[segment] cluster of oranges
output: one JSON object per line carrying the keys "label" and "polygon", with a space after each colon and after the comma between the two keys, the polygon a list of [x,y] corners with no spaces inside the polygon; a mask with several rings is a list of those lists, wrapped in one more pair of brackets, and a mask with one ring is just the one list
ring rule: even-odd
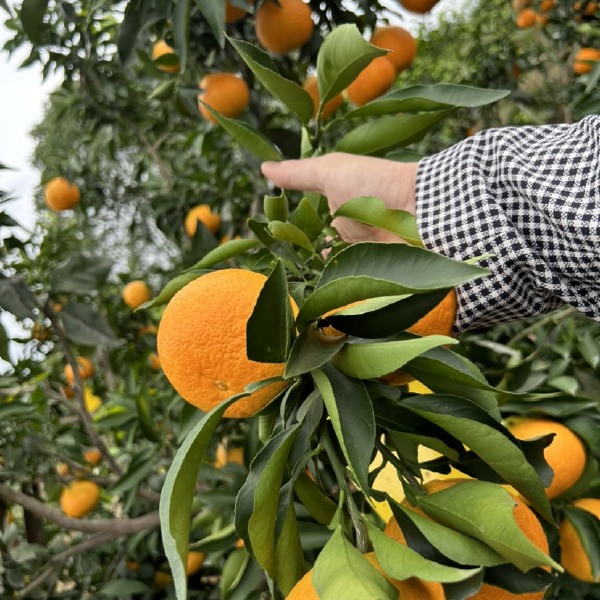
{"label": "cluster of oranges", "polygon": [[[410,65],[416,54],[416,43],[410,32],[400,26],[385,26],[376,30],[371,39],[372,44],[390,51],[387,56],[373,60],[346,90],[347,99],[352,103],[359,106],[383,94],[390,88],[398,74]],[[315,27],[310,5],[302,0],[280,0],[276,2],[265,0],[254,9],[254,25],[256,38],[264,49],[274,54],[287,54],[305,46],[313,36]],[[249,105],[250,93],[246,81],[237,74],[229,72],[216,72],[205,75],[200,82],[199,109],[204,118],[212,122],[216,121],[211,109],[228,118],[240,117]],[[173,48],[161,39],[153,46],[152,55],[158,68],[169,73],[178,72],[180,68]],[[401,0],[400,4],[409,11],[425,15],[440,0]],[[252,0],[247,3],[247,11],[226,1],[225,22],[229,24],[247,17],[254,4]],[[311,96],[315,104],[315,114],[319,99],[319,95],[316,78],[310,74],[304,82],[304,88]],[[343,103],[344,98],[340,95],[330,101],[322,112],[321,118],[326,118],[335,112]],[[162,57],[171,55],[171,60],[167,64]]]}

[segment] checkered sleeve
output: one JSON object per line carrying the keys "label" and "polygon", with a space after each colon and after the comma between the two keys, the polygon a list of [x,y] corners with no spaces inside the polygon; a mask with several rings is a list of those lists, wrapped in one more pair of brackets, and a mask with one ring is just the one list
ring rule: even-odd
{"label": "checkered sleeve", "polygon": [[547,313],[566,303],[595,320],[600,320],[600,116],[593,115],[573,124],[497,128],[483,131],[439,153],[421,160],[418,168],[416,193],[418,225],[425,247],[460,261],[485,254],[495,255],[479,263],[491,271],[490,275],[458,287],[458,313],[454,328],[456,334],[465,330]]}

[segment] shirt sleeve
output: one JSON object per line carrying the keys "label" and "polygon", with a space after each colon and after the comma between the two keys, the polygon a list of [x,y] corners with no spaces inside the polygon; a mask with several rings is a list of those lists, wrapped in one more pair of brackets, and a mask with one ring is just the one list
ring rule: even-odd
{"label": "shirt sleeve", "polygon": [[421,160],[418,167],[416,193],[417,222],[425,247],[453,258],[463,260],[487,254],[495,255],[478,263],[492,271],[490,275],[462,285],[457,289],[458,309],[454,332],[548,313],[566,302],[593,319],[600,320],[600,117],[593,115],[573,124],[513,127],[485,130],[439,153]]}

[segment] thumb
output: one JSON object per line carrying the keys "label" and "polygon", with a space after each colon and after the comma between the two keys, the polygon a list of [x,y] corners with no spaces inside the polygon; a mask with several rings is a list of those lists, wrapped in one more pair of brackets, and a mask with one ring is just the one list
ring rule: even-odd
{"label": "thumb", "polygon": [[314,191],[322,193],[321,187],[322,173],[318,166],[318,158],[307,158],[298,160],[288,160],[279,162],[269,161],[263,162],[261,166],[261,171],[263,175],[278,187],[288,189],[306,191]]}

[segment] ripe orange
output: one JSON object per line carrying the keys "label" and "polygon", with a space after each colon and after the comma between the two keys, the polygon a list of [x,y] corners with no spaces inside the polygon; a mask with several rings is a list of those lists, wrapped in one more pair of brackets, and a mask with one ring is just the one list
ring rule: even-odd
{"label": "ripe orange", "polygon": [[[244,10],[230,4],[230,2],[226,2],[225,7],[226,11],[225,16],[225,23],[229,24],[239,20],[247,16],[248,12]],[[254,0],[248,0],[250,4],[254,4]]]}
{"label": "ripe orange", "polygon": [[543,12],[547,12],[554,8],[555,4],[555,0],[543,0],[540,4],[539,10]]}
{"label": "ripe orange", "polygon": [[[77,362],[79,366],[78,370],[80,376],[83,380],[91,378],[95,373],[95,367],[89,358],[81,356],[77,358]],[[70,364],[66,364],[64,368],[64,375],[67,382],[72,387],[75,381],[73,370]]]}
{"label": "ripe orange", "polygon": [[[589,559],[574,528],[566,518],[561,523],[559,527],[560,562],[567,572],[578,579],[591,583],[600,583],[600,576],[594,580]],[[575,501],[572,505],[590,513],[600,519],[600,498],[583,498]]]}
{"label": "ripe orange", "polygon": [[186,232],[188,236],[193,237],[196,233],[198,221],[202,222],[209,231],[216,233],[220,227],[220,217],[218,213],[212,211],[210,206],[206,204],[200,204],[191,209],[185,217],[184,226]]}
{"label": "ripe orange", "polygon": [[399,26],[387,26],[375,29],[371,38],[371,44],[380,48],[386,49],[392,51],[384,57],[392,62],[397,74],[409,67],[416,55],[417,51],[417,43],[409,31]]}
{"label": "ripe orange", "polygon": [[[592,1],[585,3],[584,7],[584,2],[580,1],[573,4],[573,10],[577,12],[582,11],[584,16],[594,16],[595,13],[598,7],[598,3]],[[576,17],[576,20],[580,20],[580,17]]]}
{"label": "ripe orange", "polygon": [[150,353],[148,357],[148,364],[151,370],[155,371],[159,371],[161,368],[160,360],[157,354],[155,353]]}
{"label": "ripe orange", "polygon": [[586,450],[584,444],[576,434],[564,425],[556,421],[536,418],[529,418],[506,424],[509,430],[516,438],[524,440],[534,438],[551,433],[556,434],[552,442],[544,451],[544,457],[555,473],[551,484],[546,490],[547,497],[552,499],[570,488],[581,476],[584,470],[586,462]]}
{"label": "ripe orange", "polygon": [[227,448],[223,443],[219,443],[216,448],[214,466],[216,468],[221,468],[230,463],[236,463],[243,466],[245,464],[244,459],[244,449],[240,447]]}
{"label": "ripe orange", "polygon": [[96,483],[90,481],[80,480],[74,482],[68,487],[63,490],[60,499],[60,505],[63,512],[68,516],[74,518],[80,518],[84,516],[94,509],[98,502],[100,497],[100,490]]}
{"label": "ripe orange", "polygon": [[[159,58],[165,55],[171,55],[175,56],[175,50],[163,40],[159,40],[153,45],[152,52],[152,57],[155,61]],[[157,64],[156,67],[161,71],[170,73],[180,71],[180,66],[178,62],[173,64]]]}
{"label": "ripe orange", "polygon": [[576,74],[580,75],[588,73],[592,70],[593,64],[591,63],[600,61],[600,50],[589,47],[580,49],[574,56],[573,70]]}
{"label": "ripe orange", "polygon": [[284,54],[302,47],[309,41],[313,33],[314,27],[310,6],[302,0],[278,0],[277,4],[271,0],[265,0],[258,8],[255,13],[255,31],[258,41],[266,50],[278,54]]}
{"label": "ripe orange", "polygon": [[424,14],[430,11],[440,0],[400,0],[400,3],[406,10],[420,14]]}
{"label": "ripe orange", "polygon": [[198,572],[202,566],[205,560],[205,554],[201,552],[195,551],[189,551],[188,554],[186,568],[186,574],[189,576],[194,574]]}
{"label": "ripe orange", "polygon": [[[549,550],[548,540],[541,524],[535,513],[521,500],[513,495],[516,504],[513,509],[513,516],[518,526],[524,534],[538,549],[547,554]],[[545,591],[521,594],[514,594],[501,588],[484,583],[478,592],[469,598],[472,600],[508,600],[512,599],[525,600],[542,600]],[[466,480],[463,478],[441,480],[433,480],[425,484],[425,488],[428,494],[433,494]],[[402,544],[407,544],[404,535],[396,520],[392,517],[385,527],[384,533]],[[444,599],[443,589],[440,583],[430,584],[430,586],[439,586],[442,595],[430,597]],[[424,515],[420,509],[413,507],[405,501],[403,505]],[[408,594],[407,597],[415,597]],[[397,584],[392,580],[393,585]]]}
{"label": "ripe orange", "polygon": [[[318,81],[316,75],[311,75],[306,78],[303,85],[304,90],[307,91],[313,100],[314,106],[313,118],[316,116],[320,99],[318,87]],[[341,92],[325,104],[321,113],[321,119],[325,120],[339,109],[343,103],[343,97]]]}
{"label": "ripe orange", "polygon": [[521,29],[532,27],[537,22],[538,16],[534,9],[526,8],[518,12],[516,19],[516,26]]}
{"label": "ripe orange", "polygon": [[126,305],[133,310],[134,310],[152,298],[152,292],[148,285],[143,280],[134,280],[125,285],[122,291],[122,298]]}
{"label": "ripe orange", "polygon": [[202,78],[199,85],[202,91],[198,97],[202,102],[199,102],[199,109],[204,118],[211,122],[216,123],[216,119],[210,113],[202,103],[203,101],[214,110],[224,116],[230,118],[235,118],[241,115],[247,108],[249,101],[249,89],[247,83],[240,77],[232,73],[220,72],[209,74]]}
{"label": "ripe orange", "polygon": [[347,88],[348,99],[357,106],[361,106],[382,95],[392,86],[396,77],[396,71],[391,61],[384,56],[374,59],[357,77]]}
{"label": "ripe orange", "polygon": [[80,192],[79,187],[75,184],[71,184],[65,177],[55,177],[46,184],[44,191],[44,198],[46,203],[49,208],[55,211],[62,211],[70,209],[77,205],[80,201]]}
{"label": "ripe orange", "polygon": [[312,568],[298,581],[286,598],[286,600],[320,600],[313,586],[311,576],[312,578]]}
{"label": "ripe orange", "polygon": [[[227,398],[243,391],[248,384],[271,377],[282,376],[284,369],[284,363],[259,363],[246,358],[246,324],[254,308],[258,296],[266,280],[264,275],[246,270],[233,268],[211,272],[196,279],[177,292],[165,309],[159,327],[157,342],[162,369],[172,385],[185,400],[207,412]],[[289,384],[285,380],[271,384],[242,399],[226,410],[225,417],[244,418],[252,416],[261,410],[281,391]],[[297,313],[297,306],[290,296],[293,310]]]}
{"label": "ripe orange", "polygon": [[83,455],[85,461],[93,465],[99,464],[103,457],[102,452],[98,449],[91,449],[84,452]]}

